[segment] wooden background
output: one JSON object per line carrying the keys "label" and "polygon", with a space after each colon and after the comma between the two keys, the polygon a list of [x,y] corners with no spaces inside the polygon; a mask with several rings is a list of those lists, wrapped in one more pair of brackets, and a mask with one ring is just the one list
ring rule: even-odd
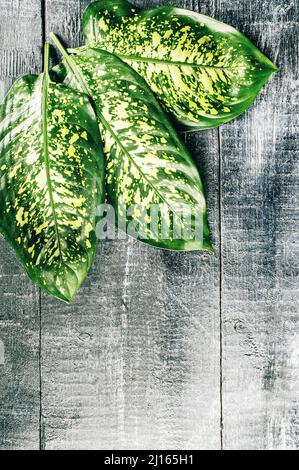
{"label": "wooden background", "polygon": [[[298,29],[298,5],[295,0],[175,0],[167,2],[212,16],[240,29],[281,68],[268,83],[255,103],[245,115],[220,129],[205,131],[187,136],[187,143],[197,161],[207,189],[209,215],[217,256],[197,253],[182,254],[161,251],[132,241],[110,241],[103,244],[90,274],[74,302],[69,307],[41,293],[24,275],[12,251],[0,239],[0,348],[5,348],[4,361],[0,361],[0,449],[7,449],[291,449],[299,448],[299,333],[296,278],[298,263],[298,172],[296,168],[296,131],[298,127],[296,84],[298,69],[298,48],[295,42]],[[82,13],[89,1],[69,0],[0,0],[0,99],[19,74],[42,71],[42,44],[52,29],[73,46],[81,43],[80,25]],[[143,6],[162,4],[166,1],[134,1]]]}

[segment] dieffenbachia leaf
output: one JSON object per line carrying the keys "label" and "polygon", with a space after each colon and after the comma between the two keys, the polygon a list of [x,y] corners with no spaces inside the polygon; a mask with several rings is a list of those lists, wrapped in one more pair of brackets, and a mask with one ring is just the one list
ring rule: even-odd
{"label": "dieffenbachia leaf", "polygon": [[101,0],[91,4],[84,13],[83,22],[84,35],[87,43],[95,44],[100,48],[115,54],[137,71],[147,82],[165,108],[170,112],[173,118],[186,128],[190,130],[209,128],[221,125],[238,116],[250,106],[267,80],[277,68],[242,34],[232,27],[203,15],[190,11],[169,6],[165,6],[141,12],[125,0]]}
{"label": "dieffenbachia leaf", "polygon": [[[118,226],[123,219],[128,233],[152,245],[173,250],[197,250],[204,249],[212,251],[206,219],[206,205],[201,181],[197,169],[188,152],[177,136],[157,101],[143,79],[136,72],[114,55],[95,48],[80,50],[69,56],[52,33],[52,39],[63,54],[64,66],[61,77],[68,86],[75,87],[89,94],[93,100],[98,118],[106,156],[106,183],[109,199],[116,211]],[[184,228],[180,231],[180,221]]]}
{"label": "dieffenbachia leaf", "polygon": [[30,278],[48,293],[66,302],[71,300],[85,277],[91,265],[97,245],[95,230],[97,204],[103,203],[104,191],[104,158],[101,152],[99,129],[94,112],[87,96],[79,92],[54,83],[49,78],[48,67],[49,45],[45,46],[45,72],[39,76],[25,76],[17,80],[7,95],[2,106],[0,120],[0,230],[9,244],[13,247]]}

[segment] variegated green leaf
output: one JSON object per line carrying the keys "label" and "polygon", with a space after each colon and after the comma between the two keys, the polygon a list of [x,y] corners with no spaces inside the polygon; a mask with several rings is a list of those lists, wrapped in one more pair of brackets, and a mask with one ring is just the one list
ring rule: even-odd
{"label": "variegated green leaf", "polygon": [[50,81],[48,71],[48,44],[45,49],[45,73],[39,76],[26,76],[17,80],[7,95],[1,108],[0,125],[0,231],[8,242],[14,249],[28,274],[33,281],[47,292],[67,302],[71,300],[88,272],[95,253],[97,242],[95,234],[96,214],[96,206],[103,201],[103,183],[104,173],[99,132],[96,117],[86,95]]}
{"label": "variegated green leaf", "polygon": [[[209,240],[208,229],[206,221],[206,205],[201,181],[196,167],[186,149],[177,136],[161,108],[143,79],[136,72],[114,55],[95,48],[90,48],[69,56],[64,50],[57,39],[52,35],[54,41],[63,54],[65,70],[63,75],[67,85],[75,87],[89,94],[93,99],[97,113],[106,156],[106,180],[109,197],[118,215],[118,224],[123,226],[120,220],[125,220],[125,227],[130,234],[152,245],[175,250],[197,250],[201,249],[212,250]],[[184,224],[181,232],[178,226],[181,220]],[[137,230],[132,231],[133,225]]]}
{"label": "variegated green leaf", "polygon": [[267,80],[277,68],[242,34],[230,26],[200,14],[170,6],[165,6],[141,12],[125,0],[101,0],[91,4],[85,12],[83,20],[84,35],[87,42],[117,55],[135,69],[148,83],[163,105],[181,125],[190,130],[202,129],[221,125],[238,116],[250,106]]}

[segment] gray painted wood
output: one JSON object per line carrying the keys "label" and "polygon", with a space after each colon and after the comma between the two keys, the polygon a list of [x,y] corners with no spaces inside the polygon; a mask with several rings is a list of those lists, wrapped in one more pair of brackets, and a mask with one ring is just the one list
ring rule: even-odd
{"label": "gray painted wood", "polygon": [[[49,298],[43,297],[42,307],[43,331],[42,356],[42,388],[45,449],[182,448],[220,448],[219,341],[219,258],[196,253],[186,254],[167,253],[129,240],[104,243],[91,273],[72,306],[65,306]],[[217,131],[188,138],[193,153],[199,162],[209,190],[210,216],[216,243],[218,243],[218,148]],[[47,1],[46,19],[47,33],[54,29],[71,45],[77,44],[79,36],[78,19],[82,14],[81,1],[63,1]]]}
{"label": "gray painted wood", "polygon": [[275,61],[280,68],[280,72],[270,80],[255,104],[244,116],[221,129],[221,151],[223,270],[222,294],[223,342],[223,391],[224,447],[242,449],[299,449],[299,375],[298,270],[298,169],[296,165],[298,114],[296,91],[296,79],[298,84],[298,52],[294,43],[298,28],[295,2],[273,0],[261,2],[257,0],[243,1],[226,0],[220,2],[218,13],[221,19],[238,27]]}
{"label": "gray painted wood", "polygon": [[[25,276],[14,254],[1,237],[0,242],[0,339],[4,352],[4,357],[0,364],[0,449],[39,449],[39,412],[40,408],[39,375],[39,292]],[[40,0],[29,0],[14,1],[0,0],[0,101],[18,75],[38,71],[41,65],[42,27]]]}
{"label": "gray painted wood", "polygon": [[[253,107],[241,118],[217,130],[188,135],[186,141],[200,168],[207,190],[210,223],[217,252],[215,257],[196,253],[180,254],[159,251],[131,240],[109,241],[102,245],[93,268],[74,302],[68,306],[39,293],[22,272],[11,251],[0,239],[0,345],[5,347],[4,365],[0,364],[0,448],[84,449],[219,448],[283,449],[299,447],[298,412],[299,383],[298,366],[298,332],[296,280],[296,232],[298,227],[295,158],[296,109],[294,95],[298,59],[295,53],[296,12],[294,1],[222,0],[175,0],[170,3],[219,18],[241,29],[281,67],[280,72],[270,81]],[[81,42],[80,18],[88,1],[64,0],[0,0],[0,90],[1,98],[18,74],[41,70],[41,38],[53,29],[72,47]],[[135,0],[141,6],[164,4],[162,0]]]}

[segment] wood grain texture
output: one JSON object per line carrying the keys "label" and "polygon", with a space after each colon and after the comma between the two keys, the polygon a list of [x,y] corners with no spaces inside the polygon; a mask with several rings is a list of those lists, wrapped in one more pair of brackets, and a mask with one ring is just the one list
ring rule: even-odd
{"label": "wood grain texture", "polygon": [[[296,41],[298,6],[293,0],[212,0],[206,1],[175,0],[167,2],[218,18],[240,29],[280,67],[280,72],[269,82],[256,102],[245,115],[220,129],[188,135],[186,142],[198,164],[206,186],[210,220],[217,256],[163,252],[131,240],[116,240],[103,243],[93,268],[74,302],[68,306],[39,293],[22,272],[14,255],[0,238],[0,355],[4,345],[4,362],[0,356],[0,449],[169,449],[295,449],[299,448],[298,293],[296,284],[298,273],[298,176],[296,159],[298,122],[296,87],[298,79],[298,45]],[[81,15],[89,0],[0,0],[0,98],[18,75],[40,70],[42,40],[52,29],[72,47],[81,44]],[[165,4],[164,0],[135,0],[136,4],[143,7]],[[42,367],[39,371],[40,352]]]}
{"label": "wood grain texture", "polygon": [[[40,408],[39,373],[39,292],[25,276],[12,250],[6,246],[1,236],[0,241],[0,339],[4,349],[4,359],[0,365],[0,449],[39,449],[39,414]],[[36,0],[29,0],[14,1],[0,0],[0,102],[11,83],[21,74],[38,71],[41,66],[42,28],[40,1]]]}
{"label": "wood grain texture", "polygon": [[[69,306],[65,306],[47,297],[43,297],[42,308],[43,330],[42,359],[42,387],[45,449],[82,449],[220,448],[219,341],[219,262],[217,257],[195,253],[184,254],[164,252],[130,240],[104,242],[91,273],[75,301]],[[189,144],[200,165],[208,190],[210,217],[216,245],[218,241],[218,148],[217,131],[188,138]],[[46,18],[47,34],[52,30],[62,35],[69,45],[77,45],[79,35],[77,26],[84,2],[74,1],[64,2],[51,0],[47,2]],[[187,5],[178,1],[176,5]]]}
{"label": "wood grain texture", "polygon": [[222,293],[223,321],[223,378],[224,447],[228,449],[299,449],[299,378],[298,353],[299,335],[298,312],[298,179],[297,155],[298,145],[298,115],[296,85],[298,91],[298,46],[295,42],[298,29],[295,2],[274,0],[262,2],[257,0],[243,1],[226,0],[219,3],[218,16],[226,22],[238,27],[277,63],[281,71],[270,81],[253,107],[239,119],[221,128],[221,150],[223,273]]}

